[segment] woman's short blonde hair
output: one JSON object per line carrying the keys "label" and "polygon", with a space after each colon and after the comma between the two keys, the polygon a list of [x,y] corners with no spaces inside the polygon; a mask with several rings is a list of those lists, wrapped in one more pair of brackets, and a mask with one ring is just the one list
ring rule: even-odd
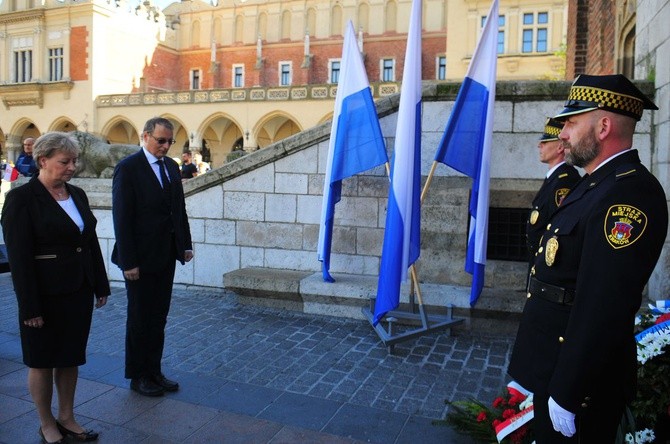
{"label": "woman's short blonde hair", "polygon": [[77,141],[71,133],[59,132],[48,132],[36,139],[33,148],[33,158],[38,168],[41,168],[39,161],[42,157],[46,158],[50,158],[58,152],[62,152],[76,156],[79,156],[80,149]]}

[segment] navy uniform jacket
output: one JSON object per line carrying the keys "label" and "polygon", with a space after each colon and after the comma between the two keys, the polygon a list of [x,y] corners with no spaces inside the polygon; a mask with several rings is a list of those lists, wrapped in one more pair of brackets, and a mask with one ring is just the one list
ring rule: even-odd
{"label": "navy uniform jacket", "polygon": [[124,271],[140,266],[140,272],[157,272],[163,270],[176,257],[183,265],[185,251],[192,249],[190,230],[186,210],[180,172],[178,164],[167,156],[163,158],[170,178],[170,192],[169,203],[165,198],[160,182],[154,173],[142,149],[122,160],[115,169],[113,180],[113,217],[116,241],[112,254],[111,260]]}
{"label": "navy uniform jacket", "polygon": [[554,211],[557,209],[563,199],[580,178],[578,171],[572,166],[563,163],[544,181],[542,186],[532,201],[532,206],[527,223],[527,241],[528,251],[532,261],[537,250],[540,239],[545,230],[546,225]]}
{"label": "navy uniform jacket", "polygon": [[578,183],[563,201],[547,225],[531,274],[542,282],[574,290],[574,304],[566,305],[548,301],[534,294],[527,299],[508,371],[511,376],[530,391],[549,394],[561,406],[575,414],[586,408],[603,393],[619,394],[629,402],[634,397],[636,378],[636,346],[633,332],[635,315],[641,304],[641,295],[659,257],[668,227],[667,203],[663,189],[655,177],[641,164],[636,150],[631,150],[611,160]]}
{"label": "navy uniform jacket", "polygon": [[5,242],[7,246],[12,279],[19,306],[19,316],[21,321],[44,315],[41,302],[43,297],[55,297],[78,291],[86,280],[97,297],[108,296],[110,291],[104,263],[95,229],[97,221],[90,209],[85,192],[77,187],[65,184],[84,222],[83,233],[35,176],[26,184],[12,190],[7,194],[2,213],[2,223]]}

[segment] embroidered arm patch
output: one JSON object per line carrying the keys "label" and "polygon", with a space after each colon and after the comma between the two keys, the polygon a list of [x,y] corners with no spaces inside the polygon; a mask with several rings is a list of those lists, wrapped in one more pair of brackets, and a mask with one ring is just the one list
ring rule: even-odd
{"label": "embroidered arm patch", "polygon": [[631,245],[641,237],[645,230],[647,225],[647,217],[645,213],[635,207],[624,204],[618,204],[610,207],[606,215],[604,223],[604,234],[609,244],[615,249],[623,248]]}
{"label": "embroidered arm patch", "polygon": [[556,190],[555,195],[555,203],[557,207],[561,204],[564,198],[566,197],[570,190],[569,188],[560,188]]}

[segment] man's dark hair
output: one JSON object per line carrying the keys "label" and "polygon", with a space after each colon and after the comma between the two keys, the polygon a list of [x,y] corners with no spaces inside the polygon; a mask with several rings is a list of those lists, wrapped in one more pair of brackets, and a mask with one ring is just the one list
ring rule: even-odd
{"label": "man's dark hair", "polygon": [[143,131],[145,132],[152,133],[154,130],[156,125],[160,125],[172,131],[174,130],[173,124],[167,119],[160,117],[153,117],[146,122]]}

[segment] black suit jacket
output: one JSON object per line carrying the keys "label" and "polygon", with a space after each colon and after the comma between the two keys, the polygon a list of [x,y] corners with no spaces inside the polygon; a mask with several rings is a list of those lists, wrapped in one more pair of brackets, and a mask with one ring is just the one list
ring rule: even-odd
{"label": "black suit jacket", "polygon": [[164,157],[171,184],[169,202],[164,196],[162,188],[149,163],[142,149],[124,159],[115,168],[113,180],[113,218],[116,241],[112,254],[112,262],[116,264],[123,270],[139,267],[140,271],[155,272],[163,270],[170,261],[178,260],[183,264],[185,250],[192,250],[192,244],[179,167],[174,160]]}
{"label": "black suit jacket", "polygon": [[546,228],[546,225],[554,211],[558,208],[563,199],[574,186],[580,178],[578,171],[572,166],[563,163],[547,178],[534,198],[532,202],[532,206],[527,223],[527,244],[530,260],[533,261],[540,239]]}
{"label": "black suit jacket", "polygon": [[76,225],[35,176],[26,184],[12,190],[7,194],[2,212],[2,223],[4,238],[7,247],[12,278],[19,305],[19,315],[21,321],[44,315],[41,302],[43,297],[54,297],[79,290],[86,280],[91,286],[96,296],[108,296],[110,291],[104,263],[95,229],[97,221],[90,209],[86,194],[82,189],[68,184],[66,186],[84,222],[84,229],[81,233]]}
{"label": "black suit jacket", "polygon": [[641,304],[641,293],[658,260],[667,232],[668,222],[667,202],[664,191],[656,178],[641,164],[636,150],[631,150],[611,160],[578,183],[563,201],[550,220],[551,227],[545,232],[531,273],[540,281],[575,291],[574,305],[560,305],[533,294],[527,299],[510,363],[509,374],[523,386],[533,392],[548,393],[561,406],[574,413],[583,412],[593,402],[615,396],[630,401],[635,392],[636,374],[636,346],[633,333],[634,317]]}

